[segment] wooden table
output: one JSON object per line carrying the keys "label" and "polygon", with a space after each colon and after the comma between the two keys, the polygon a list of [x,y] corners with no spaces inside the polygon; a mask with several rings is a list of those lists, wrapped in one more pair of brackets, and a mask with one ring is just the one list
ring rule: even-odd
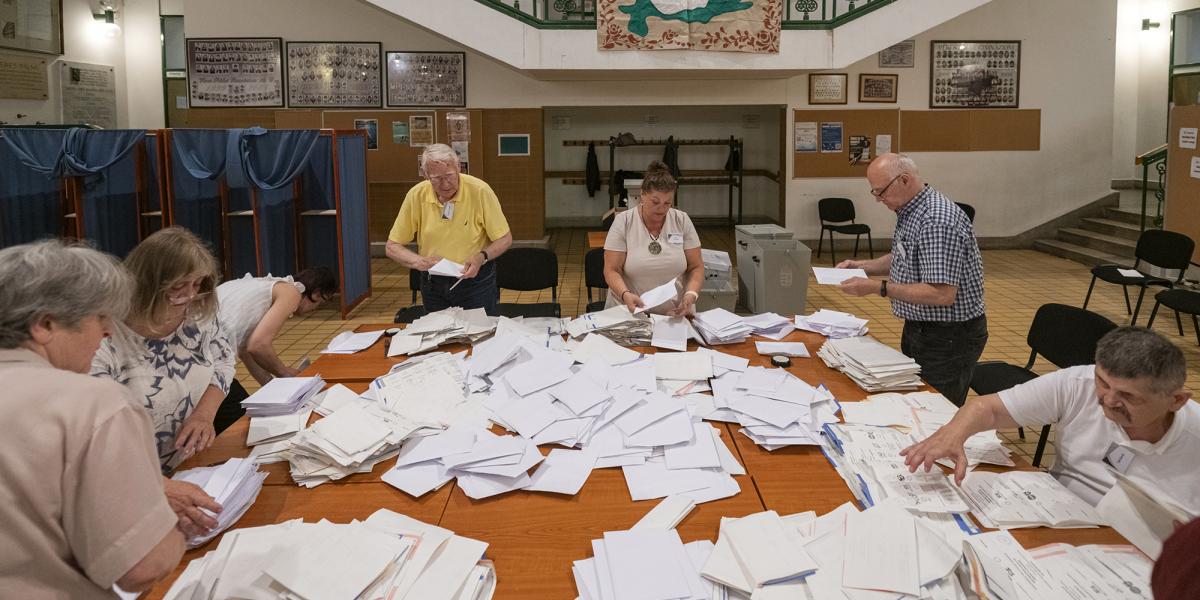
{"label": "wooden table", "polygon": [[[452,483],[416,500],[380,481],[380,476],[395,463],[390,459],[368,474],[357,474],[310,490],[294,485],[285,463],[263,466],[270,474],[256,503],[236,525],[245,528],[302,517],[309,521],[325,518],[335,523],[364,518],[383,507],[488,543],[488,557],[495,561],[499,583],[496,600],[572,598],[577,594],[570,568],[573,561],[591,557],[590,542],[608,531],[628,529],[659,501],[632,502],[620,469],[596,469],[576,496],[517,491],[478,501],[470,499]],[[712,423],[721,429],[722,439],[747,469],[748,475],[735,477],[743,491],[733,497],[700,505],[677,527],[683,540],[716,539],[721,516],[737,517],[769,509],[785,515],[809,510],[822,514],[854,499],[850,491],[817,448],[798,445],[768,452],[737,432],[737,425]],[[383,341],[355,355],[321,355],[306,371],[358,391],[405,357],[385,358]],[[826,367],[819,358],[797,359],[787,370],[814,385],[825,384],[840,402],[863,400],[868,395],[842,374]],[[1014,536],[1028,548],[1059,541],[1073,544],[1126,543],[1113,529],[1037,529],[1013,530]],[[243,418],[217,437],[212,447],[184,463],[181,468],[213,464],[250,453],[244,444],[249,421]],[[720,351],[749,358],[751,365],[769,366],[768,358],[756,354],[753,342],[715,347]],[[814,354],[826,338],[815,333],[795,332],[784,341],[803,341]],[[182,563],[174,575],[154,588],[148,598],[160,598],[183,569]],[[216,540],[185,555],[184,563],[216,547]],[[362,331],[395,326],[387,323],[358,327]],[[438,350],[461,351],[465,346],[453,345]],[[638,350],[653,354],[654,348]]]}
{"label": "wooden table", "polygon": [[603,248],[607,237],[607,231],[589,231],[587,234],[589,249]]}

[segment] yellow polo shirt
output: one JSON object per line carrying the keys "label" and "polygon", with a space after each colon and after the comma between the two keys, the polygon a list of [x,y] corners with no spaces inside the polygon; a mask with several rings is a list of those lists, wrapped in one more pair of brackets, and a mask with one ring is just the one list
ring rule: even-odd
{"label": "yellow polo shirt", "polygon": [[451,219],[442,219],[442,208],[430,181],[422,181],[408,192],[389,235],[389,241],[406,245],[416,238],[419,254],[426,256],[438,256],[460,263],[486,247],[489,243],[509,233],[510,229],[497,197],[488,184],[473,176],[461,174],[458,193],[453,200],[455,207]]}

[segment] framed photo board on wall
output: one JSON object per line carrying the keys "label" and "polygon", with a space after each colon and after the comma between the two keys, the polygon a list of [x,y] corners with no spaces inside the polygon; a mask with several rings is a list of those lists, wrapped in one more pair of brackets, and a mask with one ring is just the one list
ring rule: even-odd
{"label": "framed photo board on wall", "polygon": [[847,104],[847,84],[848,76],[844,73],[811,73],[808,78],[808,104]]}
{"label": "framed photo board on wall", "polygon": [[335,108],[340,107],[382,107],[382,55],[381,44],[377,42],[290,42],[286,43],[287,57],[287,91],[289,107]]}
{"label": "framed photo board on wall", "polygon": [[0,0],[0,48],[8,48],[32,52],[59,55],[63,54],[63,25],[61,0]]}
{"label": "framed photo board on wall", "polygon": [[915,58],[916,40],[909,39],[898,43],[882,50],[878,54],[878,66],[881,68],[911,68],[915,66]]}
{"label": "framed photo board on wall", "polygon": [[858,102],[891,103],[897,102],[898,74],[859,74]]}
{"label": "framed photo board on wall", "polygon": [[190,38],[186,40],[187,50],[189,103],[191,108],[214,107],[284,107],[283,46],[281,38]]}
{"label": "framed photo board on wall", "polygon": [[466,105],[465,62],[465,52],[405,52],[389,51],[386,55],[387,93],[387,107],[414,107],[421,106],[460,107]]}
{"label": "framed photo board on wall", "polygon": [[931,41],[930,108],[1019,108],[1020,55],[1021,41]]}

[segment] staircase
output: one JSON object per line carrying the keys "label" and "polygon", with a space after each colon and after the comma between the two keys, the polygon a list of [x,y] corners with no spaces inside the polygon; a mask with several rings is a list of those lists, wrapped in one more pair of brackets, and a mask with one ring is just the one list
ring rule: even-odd
{"label": "staircase", "polygon": [[1034,249],[1065,258],[1090,266],[1102,264],[1113,264],[1132,265],[1136,242],[1140,234],[1140,211],[1113,206],[1104,208],[1100,216],[1083,218],[1074,226],[1057,229],[1056,239],[1043,239],[1034,241]]}

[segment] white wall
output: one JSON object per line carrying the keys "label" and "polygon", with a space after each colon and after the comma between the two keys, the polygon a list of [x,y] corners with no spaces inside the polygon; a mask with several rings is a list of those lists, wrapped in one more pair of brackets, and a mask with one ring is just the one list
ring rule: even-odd
{"label": "white wall", "polygon": [[[1008,0],[991,2],[917,37],[917,68],[894,70],[900,74],[899,108],[924,109],[928,107],[928,53],[930,39],[990,39],[1022,41],[1021,107],[1042,109],[1042,150],[1037,152],[923,153],[914,156],[927,178],[953,198],[977,206],[976,232],[984,237],[1013,236],[1102,197],[1108,191],[1116,152],[1113,145],[1117,0]],[[538,80],[468,49],[467,103],[473,108],[627,106],[720,106],[785,105],[792,109],[806,108],[806,74],[783,78],[671,79],[679,74],[641,73],[639,82]],[[307,0],[262,0],[252,3],[204,0],[184,0],[187,36],[278,36],[294,40],[379,40],[389,50],[464,50],[452,41],[415,26],[366,3]],[[894,228],[894,215],[872,202],[863,179],[800,179],[787,181],[787,225],[804,237],[817,238],[816,200],[834,194],[855,198],[862,216],[883,238]],[[854,98],[858,73],[878,71],[874,55],[847,68]]]}
{"label": "white wall", "polygon": [[[127,105],[124,30],[126,26],[124,15],[118,12],[115,20],[122,28],[122,34],[110,39],[97,33],[92,4],[87,0],[63,0],[63,19],[64,53],[61,57],[46,55],[35,55],[48,58],[49,100],[41,101],[0,99],[0,120],[16,125],[60,122],[61,105],[58,88],[59,60],[113,66],[115,75],[118,127],[127,127],[129,122]],[[18,113],[28,115],[20,119],[15,118]]]}

